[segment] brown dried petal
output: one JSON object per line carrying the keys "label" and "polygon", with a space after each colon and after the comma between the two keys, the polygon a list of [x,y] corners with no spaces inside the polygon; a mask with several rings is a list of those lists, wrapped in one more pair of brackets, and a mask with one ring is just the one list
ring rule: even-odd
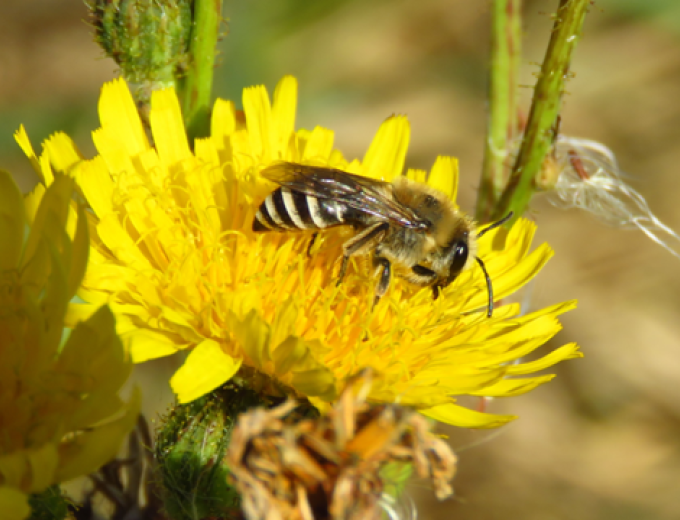
{"label": "brown dried petal", "polygon": [[313,419],[299,419],[289,413],[297,406],[290,401],[272,410],[258,409],[241,416],[232,437],[232,445],[227,456],[232,479],[242,496],[244,513],[249,520],[317,519],[348,520],[358,518],[370,520],[383,518],[381,499],[386,484],[380,474],[381,467],[392,462],[409,462],[414,464],[418,475],[431,478],[438,499],[444,499],[452,494],[450,482],[455,472],[456,458],[447,445],[431,433],[429,421],[411,410],[396,406],[369,406],[365,401],[366,383],[348,387],[328,415]]}

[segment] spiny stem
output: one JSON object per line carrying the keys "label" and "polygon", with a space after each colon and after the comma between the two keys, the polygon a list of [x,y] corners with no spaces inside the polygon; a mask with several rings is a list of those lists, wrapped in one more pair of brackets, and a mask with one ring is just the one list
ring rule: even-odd
{"label": "spiny stem", "polygon": [[522,215],[526,210],[534,190],[533,180],[541,168],[544,159],[552,144],[555,126],[558,118],[565,81],[568,76],[572,53],[579,38],[587,10],[592,0],[561,0],[555,19],[552,35],[535,89],[524,137],[508,183],[493,214],[493,219],[498,219],[512,211],[514,212],[514,220]]}

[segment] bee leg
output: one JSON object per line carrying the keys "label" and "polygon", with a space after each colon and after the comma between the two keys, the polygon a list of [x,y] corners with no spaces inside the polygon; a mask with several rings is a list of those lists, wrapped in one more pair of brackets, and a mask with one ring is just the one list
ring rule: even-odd
{"label": "bee leg", "polygon": [[375,246],[383,240],[389,228],[389,223],[385,222],[378,222],[359,233],[343,244],[343,258],[338,280],[336,285],[340,285],[343,279],[347,269],[350,257],[357,254],[365,253]]}
{"label": "bee leg", "polygon": [[344,254],[338,278],[336,285],[336,287],[340,285],[345,275],[347,269],[349,258],[349,256],[345,255]]}
{"label": "bee leg", "polygon": [[376,262],[379,266],[381,271],[377,286],[376,287],[374,300],[373,307],[377,304],[381,297],[384,296],[389,286],[391,277],[391,264],[387,259],[383,258],[376,258]]}
{"label": "bee leg", "polygon": [[307,251],[307,257],[311,257],[311,252],[312,248],[315,243],[318,233],[313,233],[311,236],[308,246]]}

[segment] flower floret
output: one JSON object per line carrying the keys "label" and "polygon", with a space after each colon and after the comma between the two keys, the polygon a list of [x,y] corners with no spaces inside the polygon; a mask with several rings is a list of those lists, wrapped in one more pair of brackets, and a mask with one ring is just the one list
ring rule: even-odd
{"label": "flower floret", "polygon": [[[79,154],[69,139],[52,137],[42,157],[36,158],[22,133],[19,138],[33,163],[43,171],[58,170],[54,157],[61,156],[92,209],[88,219],[91,236],[90,261],[79,295],[86,303],[69,308],[69,319],[76,323],[107,302],[116,316],[116,327],[136,363],[186,350],[191,351],[170,382],[182,402],[188,402],[235,378],[253,383],[253,373],[264,389],[307,398],[323,409],[340,394],[348,379],[364,368],[372,368],[376,375],[369,402],[401,402],[448,423],[477,427],[496,426],[513,418],[468,410],[457,404],[456,395],[496,396],[520,394],[550,379],[547,375],[533,376],[533,371],[579,355],[576,345],[561,348],[535,362],[515,364],[559,332],[558,315],[574,307],[573,301],[521,317],[515,305],[498,305],[492,318],[485,317],[488,298],[484,273],[476,266],[461,273],[434,301],[430,292],[396,279],[379,305],[373,306],[375,281],[370,263],[362,258],[352,259],[342,284],[336,284],[343,245],[352,232],[342,228],[321,232],[310,250],[308,233],[252,233],[252,223],[258,206],[276,186],[260,173],[280,160],[326,167],[388,181],[402,174],[411,130],[405,116],[392,116],[382,124],[362,160],[347,160],[333,145],[333,132],[327,129],[296,130],[297,81],[287,76],[278,85],[272,102],[263,86],[244,89],[242,112],[231,102],[219,100],[214,106],[210,137],[188,144],[175,92],[167,90],[153,94],[150,120],[153,145],[148,141],[128,89],[121,80],[104,85],[100,102],[101,128],[93,134],[99,156],[71,163]],[[502,300],[531,280],[554,254],[545,243],[530,251],[536,225],[522,218],[510,229],[496,228],[480,238],[476,255],[484,260],[497,300]],[[454,202],[458,181],[457,160],[439,156],[430,171],[407,170],[405,176],[443,191]]]}

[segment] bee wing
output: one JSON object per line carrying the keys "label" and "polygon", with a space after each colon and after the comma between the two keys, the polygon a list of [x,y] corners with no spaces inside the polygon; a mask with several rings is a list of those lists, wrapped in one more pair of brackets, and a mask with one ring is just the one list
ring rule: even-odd
{"label": "bee wing", "polygon": [[390,197],[392,187],[390,183],[348,173],[340,170],[282,162],[269,167],[261,172],[264,177],[291,190],[322,199],[334,200],[354,209],[392,222],[397,225],[408,228],[425,229],[429,228],[429,222],[421,218],[409,208],[399,203]]}

